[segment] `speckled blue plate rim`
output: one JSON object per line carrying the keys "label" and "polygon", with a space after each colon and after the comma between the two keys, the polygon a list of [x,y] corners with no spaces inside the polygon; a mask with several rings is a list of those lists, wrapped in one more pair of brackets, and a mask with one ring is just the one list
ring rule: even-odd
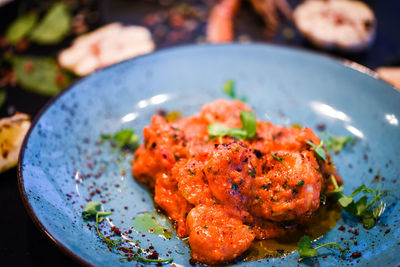
{"label": "speckled blue plate rim", "polygon": [[348,68],[362,73],[384,83],[393,89],[396,93],[400,93],[394,86],[379,78],[376,72],[369,68],[350,60],[331,55],[326,53],[313,51],[305,48],[268,44],[255,42],[253,43],[240,43],[218,44],[203,44],[181,45],[170,48],[161,49],[149,54],[144,55],[115,64],[99,70],[85,77],[74,82],[68,87],[50,99],[39,111],[32,121],[31,126],[24,138],[21,148],[18,161],[17,173],[18,185],[22,201],[28,214],[38,229],[44,233],[63,253],[82,265],[87,266],[94,266],[65,246],[51,234],[38,218],[35,213],[27,197],[24,185],[23,170],[22,160],[23,160],[26,147],[31,133],[43,115],[49,108],[49,107],[65,94],[75,87],[75,85],[87,79],[92,76],[108,70],[120,64],[123,64],[127,61],[136,61],[142,58],[156,55],[175,50],[186,49],[192,49],[217,46],[220,47],[229,47],[234,46],[238,47],[242,46],[251,47],[278,47],[281,49],[296,50],[300,52],[320,57],[324,57],[343,65]]}

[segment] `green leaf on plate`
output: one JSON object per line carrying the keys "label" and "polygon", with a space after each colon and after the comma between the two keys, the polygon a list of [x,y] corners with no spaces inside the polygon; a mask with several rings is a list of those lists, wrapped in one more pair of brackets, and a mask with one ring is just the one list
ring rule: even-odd
{"label": "green leaf on plate", "polygon": [[241,111],[240,116],[240,117],[242,124],[242,129],[246,131],[247,133],[247,138],[252,138],[255,136],[257,129],[257,120],[255,114],[251,111],[243,110],[245,111]]}
{"label": "green leaf on plate", "polygon": [[223,86],[223,92],[231,98],[234,99],[236,98],[235,85],[233,80],[229,80],[225,82]]}
{"label": "green leaf on plate", "polygon": [[135,134],[134,130],[130,129],[124,129],[114,134],[113,137],[114,141],[116,142],[118,147],[121,148],[127,146],[134,148],[135,148],[138,146],[139,136],[136,134]]}
{"label": "green leaf on plate", "polygon": [[231,128],[233,129],[229,129],[229,133],[228,134],[233,137],[239,140],[243,140],[247,138],[247,133],[248,135],[247,131],[246,131],[243,129],[235,128]]}
{"label": "green leaf on plate", "polygon": [[326,155],[325,151],[322,146],[323,146],[323,142],[322,140],[318,146],[317,146],[313,143],[311,141],[307,141],[305,142],[313,148],[316,155],[325,162],[326,160]]}
{"label": "green leaf on plate", "polygon": [[41,44],[54,44],[60,42],[70,31],[72,24],[72,17],[67,5],[61,2],[59,2],[54,4],[39,23],[32,31],[30,35],[30,39],[35,42]]}
{"label": "green leaf on plate", "polygon": [[17,43],[19,41],[25,37],[30,32],[37,22],[38,20],[38,16],[35,12],[31,12],[20,16],[15,20],[13,21],[6,31],[5,36],[7,40],[8,43],[13,44]]}
{"label": "green leaf on plate", "polygon": [[327,149],[331,150],[335,153],[336,153],[342,150],[347,144],[351,144],[355,143],[355,138],[351,136],[346,137],[342,136],[332,136],[325,140]]}
{"label": "green leaf on plate", "polygon": [[25,89],[42,95],[51,96],[56,94],[71,82],[71,76],[60,69],[54,59],[49,57],[23,57],[15,56],[10,59],[17,79],[17,82]]}
{"label": "green leaf on plate", "polygon": [[298,250],[300,257],[299,261],[300,261],[305,258],[318,256],[318,254],[317,250],[311,248],[311,241],[309,236],[303,236],[298,243]]}
{"label": "green leaf on plate", "polygon": [[208,129],[209,136],[210,138],[217,137],[222,137],[229,134],[229,131],[230,129],[224,125],[220,124],[210,124],[207,129]]}

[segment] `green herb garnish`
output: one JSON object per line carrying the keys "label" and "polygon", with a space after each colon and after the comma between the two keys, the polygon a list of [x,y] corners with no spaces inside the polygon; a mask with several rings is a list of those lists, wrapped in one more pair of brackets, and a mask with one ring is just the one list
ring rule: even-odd
{"label": "green herb garnish", "polygon": [[[376,222],[383,213],[386,207],[386,203],[381,199],[388,194],[389,190],[382,190],[382,188],[371,189],[365,186],[364,184],[357,188],[351,195],[347,196],[342,193],[343,187],[341,186],[339,187],[333,175],[331,175],[331,181],[334,186],[334,190],[326,192],[326,194],[334,194],[338,197],[338,201],[341,206],[349,213],[357,217],[362,218],[364,228],[369,229],[373,227],[376,223]],[[356,201],[354,197],[362,192],[365,195]],[[368,201],[368,197],[373,197],[369,203]]]}
{"label": "green herb garnish", "polygon": [[27,36],[27,35],[35,25],[36,24],[38,19],[38,15],[34,12],[29,12],[31,13],[24,14],[20,16],[15,20],[14,20],[8,28],[5,35],[6,39],[9,44],[15,44]]}
{"label": "green herb garnish", "polygon": [[[121,243],[126,242],[133,242],[132,240],[124,239],[125,240],[119,239],[111,239],[104,236],[100,231],[98,225],[102,222],[104,217],[112,214],[112,212],[101,211],[101,203],[97,202],[88,202],[83,209],[82,214],[84,220],[95,219],[96,225],[96,231],[99,236],[106,244],[110,249],[117,248],[122,248]],[[143,250],[139,248],[140,249],[136,252],[137,255],[129,258],[131,260],[139,260],[145,262],[172,262],[173,260],[172,258],[168,259],[148,259],[143,257],[139,255],[139,251]],[[124,257],[119,260],[121,261],[129,257]],[[133,253],[135,253],[132,249],[127,249]]]}
{"label": "green herb garnish", "polygon": [[72,16],[66,4],[61,2],[57,2],[59,3],[55,3],[45,15],[44,17],[38,24],[31,32],[29,36],[31,40],[37,43],[42,44],[54,44],[60,41],[69,33],[72,26]]}
{"label": "green herb garnish", "polygon": [[305,184],[304,180],[300,180],[296,185],[297,186],[301,186]]}
{"label": "green herb garnish", "polygon": [[275,154],[272,152],[270,153],[273,158],[278,161],[283,165],[285,166],[285,165],[282,160],[287,157],[280,157]]}
{"label": "green herb garnish", "polygon": [[232,184],[231,188],[233,189],[231,190],[237,191],[238,189],[238,185],[236,184]]}
{"label": "green herb garnish", "polygon": [[305,142],[313,148],[316,155],[325,162],[326,160],[326,155],[325,151],[323,147],[323,142],[322,140],[318,146],[317,146],[313,143],[311,141],[307,141]]}
{"label": "green herb garnish", "polygon": [[18,83],[26,90],[46,96],[52,96],[58,93],[70,83],[72,79],[71,75],[61,70],[54,59],[49,57],[29,56],[13,56],[8,60],[10,60]]}
{"label": "green herb garnish", "polygon": [[303,260],[305,258],[314,257],[318,256],[318,252],[317,250],[322,248],[324,247],[328,247],[333,248],[339,250],[342,255],[344,254],[346,250],[341,245],[340,247],[339,243],[350,242],[354,242],[357,240],[345,240],[337,242],[332,242],[320,245],[314,248],[311,248],[311,240],[309,236],[303,236],[298,243],[298,251],[300,255],[299,262]]}
{"label": "green herb garnish", "polygon": [[136,149],[138,146],[139,136],[131,129],[124,129],[119,131],[113,135],[101,135],[101,140],[110,140],[116,144],[118,148],[127,148]]}
{"label": "green herb garnish", "polygon": [[223,92],[232,99],[241,100],[239,101],[246,102],[247,100],[248,99],[244,96],[243,96],[239,98],[237,97],[235,88],[235,84],[233,80],[229,80],[225,82],[223,86]]}
{"label": "green herb garnish", "polygon": [[354,137],[350,136],[346,137],[342,136],[332,136],[326,139],[325,140],[326,148],[333,151],[335,153],[336,153],[340,151],[348,144],[354,143],[356,139]]}
{"label": "green herb garnish", "polygon": [[254,113],[250,111],[245,110],[240,112],[240,117],[242,124],[242,130],[246,131],[247,133],[247,138],[252,138],[255,136],[257,128],[257,121],[256,117]]}
{"label": "green herb garnish", "polygon": [[242,124],[242,128],[229,128],[224,125],[220,124],[212,124],[208,125],[208,129],[209,137],[212,138],[217,137],[221,138],[225,136],[229,135],[237,139],[242,140],[249,138],[253,138],[256,134],[257,122],[256,117],[254,113],[250,111],[241,111],[240,117]]}

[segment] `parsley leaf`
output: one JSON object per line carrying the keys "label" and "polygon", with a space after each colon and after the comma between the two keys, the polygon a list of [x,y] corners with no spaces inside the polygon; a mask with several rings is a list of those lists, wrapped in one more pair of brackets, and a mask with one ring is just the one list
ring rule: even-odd
{"label": "parsley leaf", "polygon": [[311,241],[309,236],[303,236],[298,243],[298,250],[300,257],[298,261],[300,262],[301,261],[305,258],[313,257],[318,256],[318,252],[317,250],[324,247],[328,247],[333,248],[339,250],[341,254],[344,254],[346,250],[341,245],[340,247],[339,243],[352,242],[356,242],[356,240],[344,240],[337,242],[331,242],[324,244],[317,246],[319,247],[311,248]]}
{"label": "parsley leaf", "polygon": [[101,140],[110,140],[116,144],[118,148],[125,148],[136,149],[138,145],[139,137],[132,129],[124,129],[119,131],[113,135],[101,135]]}
{"label": "parsley leaf", "polygon": [[230,98],[234,99],[236,98],[235,85],[233,80],[229,80],[225,82],[223,86],[223,92],[229,96]]}
{"label": "parsley leaf", "polygon": [[244,96],[240,97],[239,99],[237,95],[236,96],[235,84],[233,80],[228,80],[224,83],[223,88],[223,92],[232,99],[234,99],[239,100],[243,102],[247,102],[247,98]]}
{"label": "parsley leaf", "polygon": [[224,125],[220,124],[210,124],[207,129],[208,129],[209,136],[210,138],[217,137],[222,137],[228,135],[230,131],[230,129]]}
{"label": "parsley leaf", "polygon": [[257,128],[257,121],[256,117],[254,113],[250,111],[245,110],[240,113],[240,117],[242,124],[242,129],[247,132],[247,136],[248,138],[252,138],[255,136]]}
{"label": "parsley leaf", "polygon": [[[336,182],[335,178],[331,174],[331,179],[333,186],[334,184],[335,189],[325,193],[330,194],[337,194],[339,204],[350,214],[363,219],[363,226],[368,229],[372,228],[376,222],[383,213],[386,207],[386,203],[381,199],[390,192],[381,188],[372,189],[365,186],[364,184],[359,187],[353,191],[351,195],[347,196],[342,193],[343,189],[342,186],[339,187]],[[355,202],[354,197],[361,193],[365,194]],[[370,196],[372,199],[368,202]]]}
{"label": "parsley leaf", "polygon": [[[287,157],[280,157],[275,154],[275,153],[272,152],[270,153],[273,158],[278,161],[283,165],[285,166],[285,165],[282,160]],[[303,183],[304,185],[304,180]]]}
{"label": "parsley leaf", "polygon": [[325,138],[326,148],[330,150],[331,150],[335,153],[339,152],[340,151],[348,144],[353,143],[355,142],[355,138],[351,136],[346,137],[342,136],[332,136],[326,139]]}
{"label": "parsley leaf", "polygon": [[316,155],[325,162],[326,160],[326,155],[325,151],[323,147],[323,142],[322,140],[318,146],[317,146],[313,143],[311,141],[307,141],[305,142],[313,148]]}
{"label": "parsley leaf", "polygon": [[113,213],[111,212],[104,212],[100,211],[101,207],[101,203],[92,201],[93,202],[88,202],[84,207],[82,213],[83,218],[87,220],[95,217],[98,222],[99,223],[103,221],[103,217],[106,216],[110,215]]}
{"label": "parsley leaf", "polygon": [[298,243],[298,251],[300,255],[300,257],[299,261],[300,261],[305,258],[318,256],[318,254],[317,250],[311,248],[311,241],[309,236],[303,236]]}
{"label": "parsley leaf", "polygon": [[208,125],[208,129],[209,137],[212,138],[217,137],[221,138],[225,136],[229,135],[237,139],[242,140],[249,138],[253,138],[256,135],[257,121],[254,113],[250,111],[241,111],[240,117],[242,124],[242,128],[229,128],[222,124],[212,124]]}

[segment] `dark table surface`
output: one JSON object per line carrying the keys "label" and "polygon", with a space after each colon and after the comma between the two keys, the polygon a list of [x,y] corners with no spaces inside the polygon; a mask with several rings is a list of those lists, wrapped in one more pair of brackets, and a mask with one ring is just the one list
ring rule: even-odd
{"label": "dark table surface", "polygon": [[[0,175],[0,231],[1,235],[0,250],[0,266],[72,266],[77,264],[62,253],[43,233],[39,231],[30,219],[22,203],[18,187],[16,167]],[[379,1],[375,0],[364,1],[369,4],[375,12],[378,23],[378,28],[375,42],[367,52],[356,55],[351,55],[332,53],[333,55],[349,59],[371,68],[387,65],[400,66],[400,36],[399,32],[400,24],[400,1],[396,0]],[[131,1],[125,0],[102,0],[93,3],[92,7],[100,16],[99,20],[93,27],[118,20],[124,23],[142,24],[146,14],[157,12],[166,12],[173,6],[180,2],[185,2],[201,9],[207,7],[207,0],[199,1],[159,1],[165,4],[163,6],[156,0]],[[263,22],[255,16],[248,4],[244,3],[236,21],[236,35],[248,37],[253,41],[264,42],[304,48],[318,51],[305,41],[301,37],[295,30],[294,39],[288,39],[280,30],[273,39],[265,37]],[[35,116],[41,108],[50,98],[25,91],[18,87],[8,88],[8,99],[0,110],[0,117],[11,115],[17,110]],[[200,20],[196,30],[179,38],[171,38],[168,34],[174,30],[167,27],[167,34],[155,37],[158,49],[189,43],[199,42],[203,39],[205,30],[205,22]],[[19,7],[23,1],[14,1],[0,8],[0,33],[3,33],[7,25],[17,16]],[[60,48],[68,46],[72,39],[72,36],[59,45],[45,48],[33,47],[30,53],[56,55]],[[282,28],[294,29],[293,24],[284,21]],[[290,1],[294,5],[301,1]],[[158,29],[151,28],[153,33]]]}

